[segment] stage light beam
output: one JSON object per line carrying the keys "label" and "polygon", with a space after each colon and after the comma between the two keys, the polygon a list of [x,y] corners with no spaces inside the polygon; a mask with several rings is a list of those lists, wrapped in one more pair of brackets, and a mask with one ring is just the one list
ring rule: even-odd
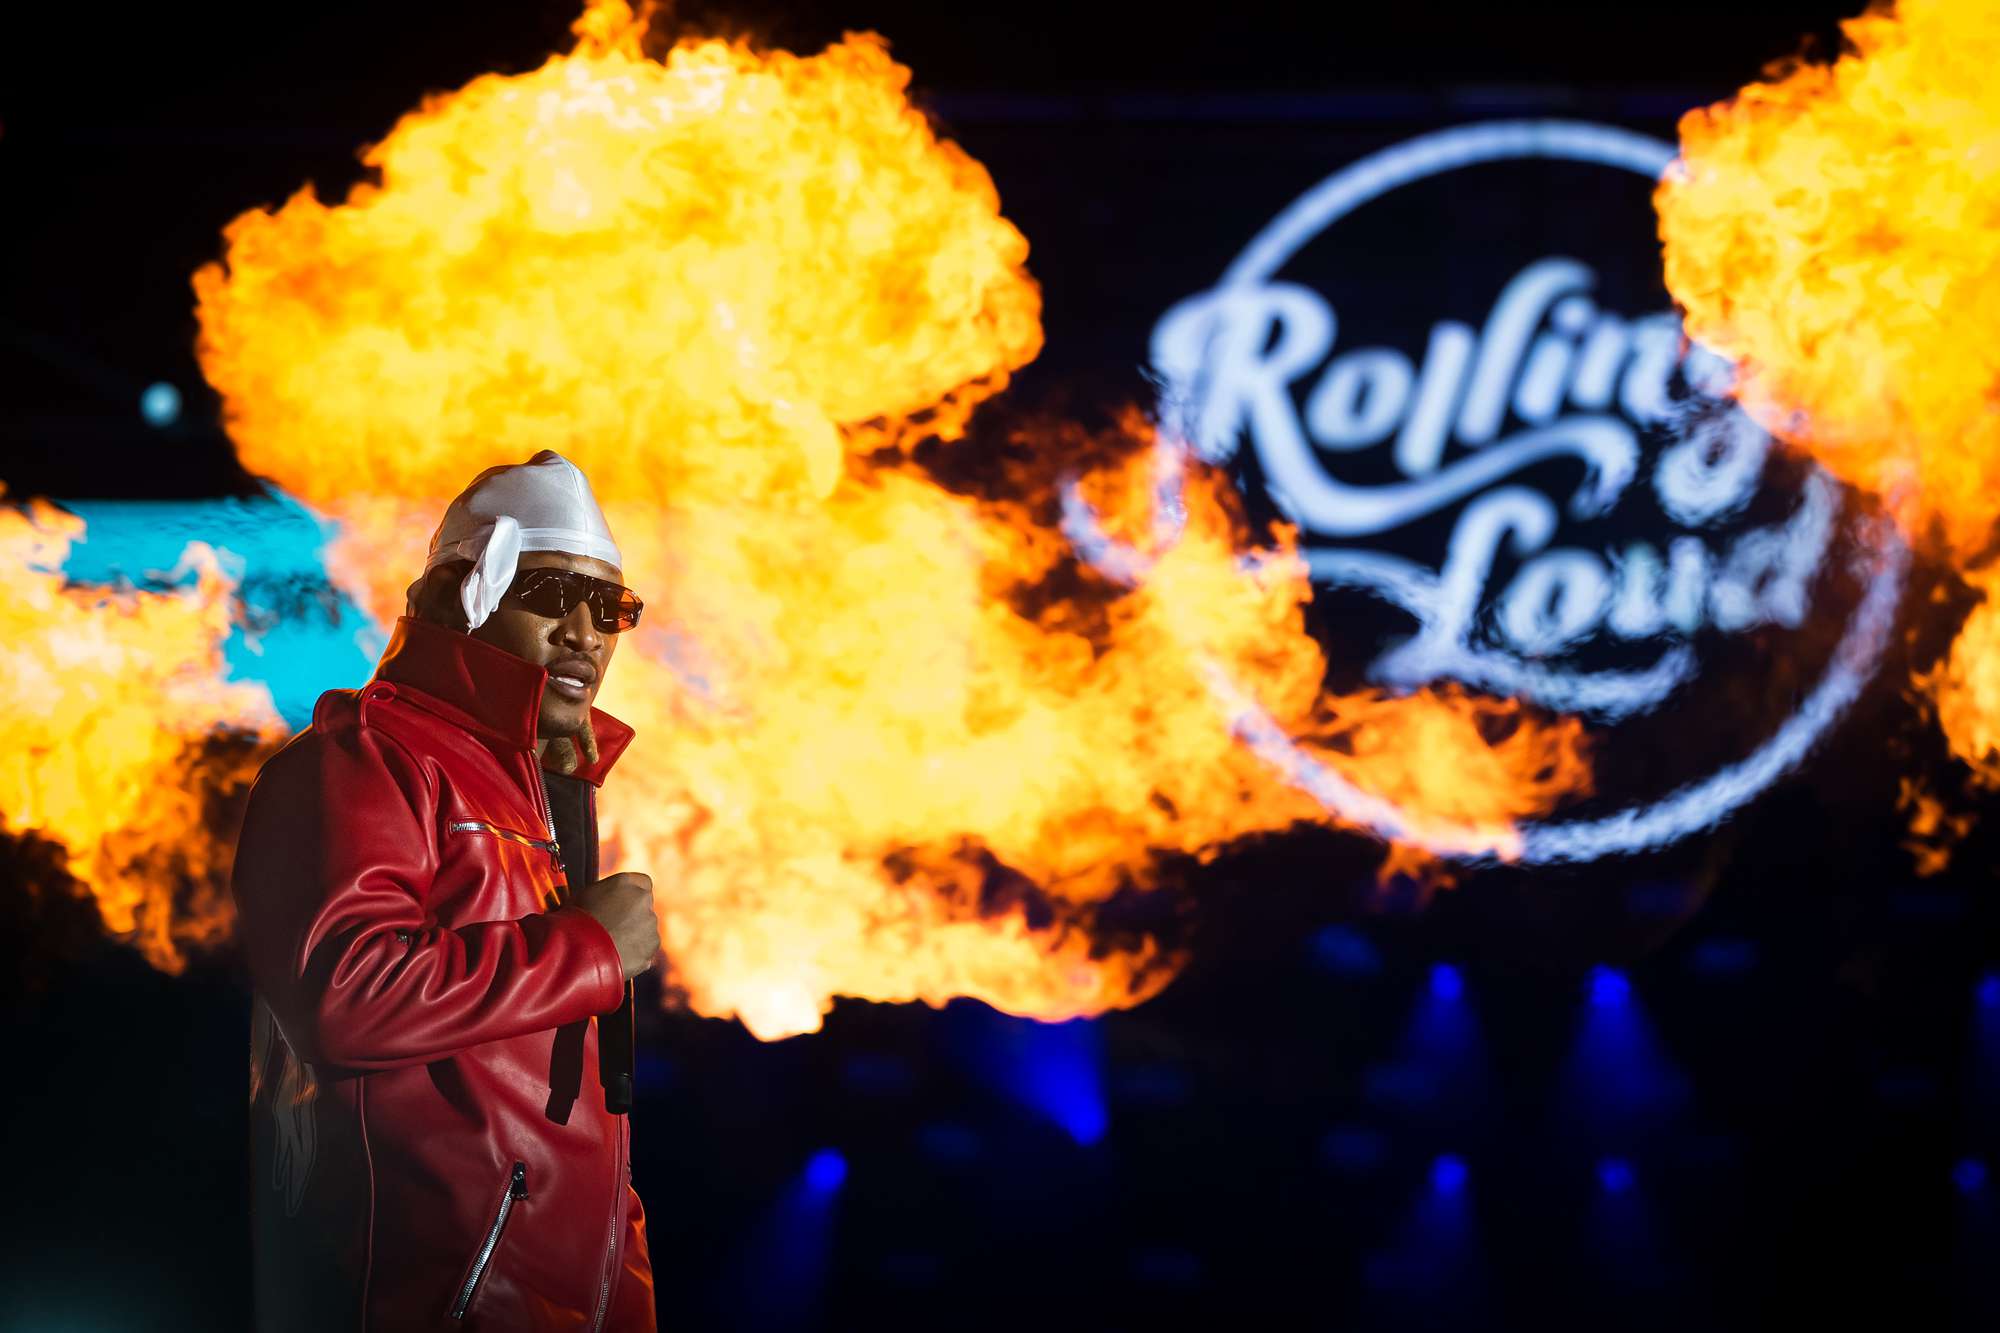
{"label": "stage light beam", "polygon": [[828,1148],[817,1152],[808,1160],[803,1175],[806,1187],[813,1194],[824,1197],[837,1193],[845,1183],[848,1175],[848,1162],[844,1155],[836,1149]]}
{"label": "stage light beam", "polygon": [[1075,1019],[1056,1024],[1008,1016],[977,1002],[960,1001],[947,1009],[951,1053],[977,1082],[1065,1133],[1077,1145],[1088,1148],[1100,1142],[1108,1132],[1110,1119],[1103,1064],[1102,1035],[1096,1019]]}
{"label": "stage light beam", "polygon": [[1592,1146],[1613,1156],[1631,1151],[1675,1119],[1687,1098],[1687,1081],[1657,1042],[1628,976],[1615,968],[1598,965],[1585,977],[1582,1011],[1576,1035],[1564,1064],[1557,1113]]}

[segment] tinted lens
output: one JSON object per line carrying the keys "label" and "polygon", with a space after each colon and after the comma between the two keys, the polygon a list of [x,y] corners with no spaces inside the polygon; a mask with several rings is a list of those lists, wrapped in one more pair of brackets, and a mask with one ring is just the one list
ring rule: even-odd
{"label": "tinted lens", "polygon": [[563,618],[574,603],[573,593],[577,591],[570,586],[568,572],[552,570],[534,570],[521,575],[510,590],[511,594],[522,607],[536,615],[554,619]]}
{"label": "tinted lens", "polygon": [[595,581],[592,597],[593,616],[598,629],[603,632],[623,632],[637,625],[644,604],[630,589],[600,581]]}
{"label": "tinted lens", "polygon": [[536,615],[554,619],[563,618],[580,601],[589,600],[594,625],[602,633],[616,633],[631,629],[638,621],[643,604],[631,590],[575,571],[539,569],[522,574],[509,592],[524,609]]}

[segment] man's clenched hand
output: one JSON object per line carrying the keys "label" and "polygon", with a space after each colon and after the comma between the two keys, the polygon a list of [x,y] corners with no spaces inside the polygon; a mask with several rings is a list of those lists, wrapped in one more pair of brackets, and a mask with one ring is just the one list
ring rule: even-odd
{"label": "man's clenched hand", "polygon": [[650,877],[642,872],[620,872],[574,891],[572,903],[596,919],[610,933],[618,949],[624,975],[629,980],[648,970],[660,951],[660,938]]}

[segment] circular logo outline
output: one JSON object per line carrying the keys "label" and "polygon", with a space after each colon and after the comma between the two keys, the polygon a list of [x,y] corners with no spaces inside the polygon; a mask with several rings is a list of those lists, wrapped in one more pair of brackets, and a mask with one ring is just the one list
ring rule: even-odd
{"label": "circular logo outline", "polygon": [[[1845,712],[1874,673],[1892,628],[1909,560],[1908,548],[1891,525],[1876,518],[1857,525],[1866,585],[1820,678],[1787,720],[1748,756],[1647,802],[1596,818],[1554,823],[1524,822],[1511,858],[1529,864],[1579,862],[1658,849],[1720,823],[1796,766]],[[1543,119],[1475,123],[1428,133],[1376,151],[1337,171],[1296,199],[1260,230],[1225,270],[1214,290],[1260,284],[1311,239],[1348,212],[1403,185],[1456,169],[1488,162],[1538,158],[1576,161],[1619,168],[1656,180],[1677,158],[1675,147],[1637,132],[1587,122]],[[1494,855],[1490,832],[1417,822],[1392,804],[1359,789],[1302,749],[1237,686],[1213,667],[1209,686],[1242,740],[1338,817],[1453,858],[1480,860]],[[1069,507],[1065,529],[1086,559],[1129,581],[1134,553],[1111,549],[1079,503]],[[1191,446],[1165,429],[1161,444],[1176,456],[1163,464],[1163,513],[1180,512],[1180,459]],[[1163,404],[1186,390],[1163,371]]]}

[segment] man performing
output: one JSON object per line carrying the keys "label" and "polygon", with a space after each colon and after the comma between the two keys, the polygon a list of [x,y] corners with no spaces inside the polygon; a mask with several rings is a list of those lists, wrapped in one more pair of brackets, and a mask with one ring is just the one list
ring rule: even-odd
{"label": "man performing", "polygon": [[619,1079],[600,1079],[598,1015],[629,1044],[628,981],[648,968],[660,947],[649,878],[628,872],[599,880],[595,791],[633,735],[628,727],[591,707],[620,633],[636,624],[642,604],[621,582],[620,555],[584,475],[560,455],[544,450],[525,464],[489,469],[449,506],[374,678],[361,690],[331,690],[318,701],[311,725],[263,767],[251,795],[232,883],[254,983],[251,1184],[257,1326],[268,1329],[654,1330],[655,1308],[643,1210],[630,1182],[629,1131]]}

